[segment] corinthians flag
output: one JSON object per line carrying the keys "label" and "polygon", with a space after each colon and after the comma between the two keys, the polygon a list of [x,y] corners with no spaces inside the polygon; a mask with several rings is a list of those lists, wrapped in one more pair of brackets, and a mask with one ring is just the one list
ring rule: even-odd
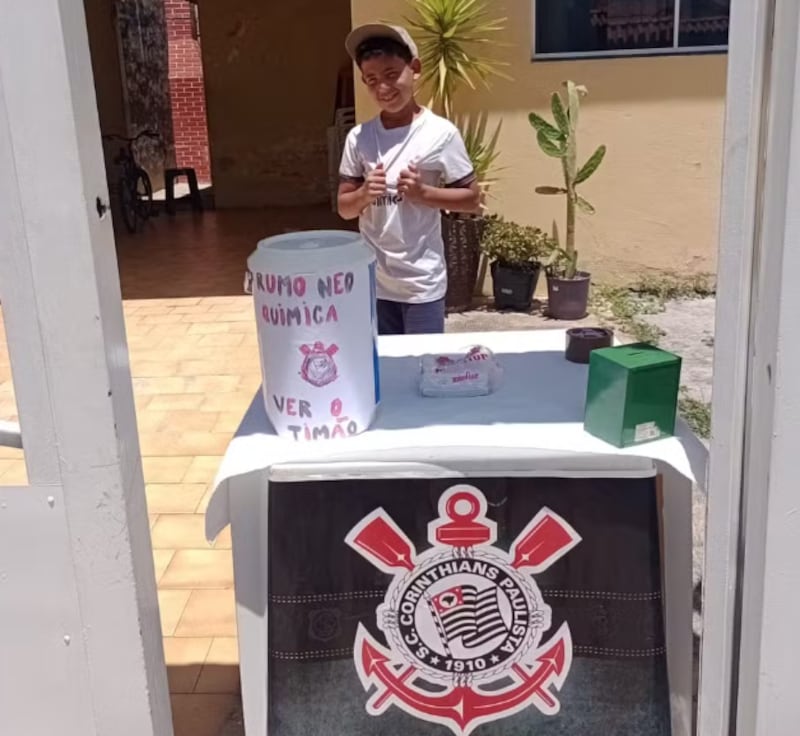
{"label": "corinthians flag", "polygon": [[[515,477],[408,479],[352,479],[269,483],[268,699],[270,736],[395,736],[577,736],[597,732],[626,736],[671,736],[662,598],[658,510],[655,478]],[[467,485],[474,490],[458,494],[453,488]]]}
{"label": "corinthians flag", "polygon": [[462,585],[448,590],[431,599],[438,619],[441,624],[443,637],[447,643],[460,638],[465,646],[469,648],[480,646],[507,632],[507,627],[503,619],[498,600],[498,589],[493,586],[479,592],[476,586]]}

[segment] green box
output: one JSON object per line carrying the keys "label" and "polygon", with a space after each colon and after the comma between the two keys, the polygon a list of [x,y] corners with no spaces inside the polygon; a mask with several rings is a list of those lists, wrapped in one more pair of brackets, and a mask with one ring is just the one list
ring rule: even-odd
{"label": "green box", "polygon": [[678,356],[645,343],[598,349],[591,352],[584,425],[586,431],[617,447],[626,447],[674,435],[682,359]]}

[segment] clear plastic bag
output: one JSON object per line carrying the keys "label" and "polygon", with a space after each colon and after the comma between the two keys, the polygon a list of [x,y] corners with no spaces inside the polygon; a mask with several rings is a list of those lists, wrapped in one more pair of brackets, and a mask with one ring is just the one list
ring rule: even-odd
{"label": "clear plastic bag", "polygon": [[489,395],[498,389],[502,381],[502,367],[488,348],[479,345],[466,348],[463,353],[451,354],[425,355],[420,359],[419,391],[424,397],[472,397]]}

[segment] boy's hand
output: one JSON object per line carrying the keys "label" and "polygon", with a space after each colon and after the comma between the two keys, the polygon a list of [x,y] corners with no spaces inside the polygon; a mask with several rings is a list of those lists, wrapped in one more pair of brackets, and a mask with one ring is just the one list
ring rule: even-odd
{"label": "boy's hand", "polygon": [[385,173],[384,165],[381,161],[374,169],[367,174],[363,187],[365,196],[368,197],[370,202],[386,194],[387,188],[386,171]]}
{"label": "boy's hand", "polygon": [[415,164],[411,163],[401,173],[398,182],[398,191],[404,198],[414,202],[420,202],[425,199],[426,187],[423,182],[419,170]]}

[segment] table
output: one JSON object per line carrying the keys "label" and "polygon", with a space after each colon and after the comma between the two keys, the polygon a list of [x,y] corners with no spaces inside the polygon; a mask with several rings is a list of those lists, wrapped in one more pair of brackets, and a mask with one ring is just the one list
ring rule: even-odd
{"label": "table", "polygon": [[[691,484],[704,482],[707,452],[681,420],[674,437],[621,451],[585,433],[582,427],[587,367],[564,361],[565,330],[389,337],[380,338],[382,406],[372,430],[341,442],[300,444],[276,436],[267,420],[260,392],[255,397],[220,466],[206,521],[207,538],[212,539],[228,524],[232,524],[233,549],[244,716],[248,736],[267,734],[268,726],[269,502],[270,488],[301,481],[387,479],[493,478],[646,478],[658,475],[661,492],[664,612],[672,733],[678,736],[690,735],[692,715],[692,553]],[[465,399],[425,399],[415,390],[419,354],[455,351],[476,344],[487,345],[504,365],[504,383],[494,396]]]}

